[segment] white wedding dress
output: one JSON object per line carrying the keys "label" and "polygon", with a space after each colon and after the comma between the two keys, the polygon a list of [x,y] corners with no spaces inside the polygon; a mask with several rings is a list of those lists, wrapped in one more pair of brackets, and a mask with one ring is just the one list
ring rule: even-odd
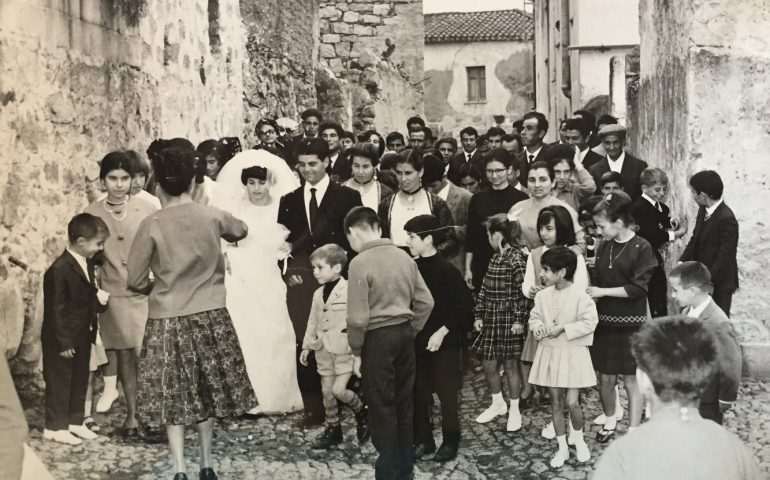
{"label": "white wedding dress", "polygon": [[[277,221],[279,196],[271,194],[272,202],[265,206],[256,206],[250,202],[240,181],[240,172],[247,166],[257,165],[266,166],[264,159],[253,159],[255,151],[241,152],[225,165],[218,178],[220,189],[231,194],[229,198],[215,197],[214,205],[228,211],[248,225],[248,236],[235,244],[222,243],[228,266],[225,278],[227,295],[226,302],[243,354],[249,378],[259,404],[258,411],[265,413],[286,413],[302,410],[303,404],[297,381],[295,353],[296,344],[295,335],[286,304],[286,288],[277,262],[286,256],[281,250],[289,231]],[[267,162],[271,171],[278,170],[278,164]],[[277,193],[293,186],[280,184]],[[231,181],[236,175],[238,179],[237,186]],[[275,157],[284,166],[283,160]]]}

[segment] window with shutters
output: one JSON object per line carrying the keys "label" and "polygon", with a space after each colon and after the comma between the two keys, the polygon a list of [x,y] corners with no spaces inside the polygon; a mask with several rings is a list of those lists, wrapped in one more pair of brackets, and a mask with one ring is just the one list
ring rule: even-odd
{"label": "window with shutters", "polygon": [[468,95],[467,102],[486,102],[486,83],[485,66],[475,66],[473,67],[466,67],[468,90]]}

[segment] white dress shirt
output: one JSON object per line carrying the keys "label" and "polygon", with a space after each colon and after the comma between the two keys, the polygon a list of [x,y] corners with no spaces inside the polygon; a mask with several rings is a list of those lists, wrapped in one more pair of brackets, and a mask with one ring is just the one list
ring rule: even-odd
{"label": "white dress shirt", "polygon": [[437,193],[438,198],[439,197],[446,202],[448,195],[448,193],[450,188],[450,184],[448,181],[445,186]]}
{"label": "white dress shirt", "polygon": [[610,170],[614,172],[621,173],[625,158],[625,152],[623,151],[617,160],[612,160],[608,155],[607,157]]}
{"label": "white dress shirt", "polygon": [[715,203],[715,204],[710,207],[706,207],[705,214],[705,218],[706,218],[710,217],[719,206],[719,205],[723,203],[722,198]]}
{"label": "white dress shirt", "polygon": [[73,250],[68,246],[66,249],[75,259],[83,271],[86,277],[90,283],[91,279],[89,275],[87,263],[87,259],[78,253]]}
{"label": "white dress shirt", "polygon": [[310,220],[310,213],[311,187],[316,189],[315,195],[319,208],[330,183],[330,179],[328,175],[325,175],[316,185],[312,185],[308,182],[305,183],[304,188],[304,201],[306,209],[306,213],[308,221],[308,225],[312,227]]}
{"label": "white dress shirt", "polygon": [[[533,152],[529,152],[526,148],[524,150],[528,164],[530,164],[537,160],[537,158],[543,147],[542,146]],[[532,157],[531,161],[530,157]]]}
{"label": "white dress shirt", "polygon": [[335,164],[339,157],[339,152],[329,156],[329,167],[332,168],[333,168]]}
{"label": "white dress shirt", "polygon": [[706,300],[697,306],[688,308],[687,317],[693,318],[697,318],[705,311],[711,300],[710,295]]}

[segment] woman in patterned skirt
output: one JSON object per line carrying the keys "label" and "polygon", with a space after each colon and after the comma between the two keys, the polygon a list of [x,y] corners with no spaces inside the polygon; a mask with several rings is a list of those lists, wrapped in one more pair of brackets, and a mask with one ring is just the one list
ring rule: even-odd
{"label": "woman in patterned skirt", "polygon": [[[473,350],[482,357],[482,363],[492,396],[492,405],[476,418],[477,423],[487,423],[499,415],[508,414],[507,431],[512,432],[518,431],[522,425],[518,402],[521,389],[521,374],[519,362],[523,347],[525,335],[525,326],[533,303],[523,295],[522,289],[527,259],[516,240],[522,234],[518,222],[509,220],[506,214],[497,214],[487,219],[486,226],[489,242],[496,252],[491,259],[477,298],[474,326],[480,333],[473,345]],[[501,383],[498,366],[501,360],[508,380],[511,407],[509,412],[501,391]]]}
{"label": "woman in patterned skirt", "polygon": [[[135,237],[128,260],[128,285],[131,290],[149,294],[149,318],[145,331],[138,378],[138,415],[140,422],[153,427],[165,424],[176,475],[173,480],[186,480],[184,456],[184,425],[196,424],[201,444],[200,480],[213,480],[217,478],[210,461],[214,418],[239,416],[257,405],[257,400],[251,387],[237,337],[225,305],[225,266],[220,247],[220,238],[233,243],[246,237],[248,226],[228,213],[195,203],[191,196],[195,171],[195,152],[191,149],[173,147],[161,151],[151,158],[159,186],[158,193],[164,208],[147,217],[140,225]],[[149,280],[151,270],[155,281]]]}

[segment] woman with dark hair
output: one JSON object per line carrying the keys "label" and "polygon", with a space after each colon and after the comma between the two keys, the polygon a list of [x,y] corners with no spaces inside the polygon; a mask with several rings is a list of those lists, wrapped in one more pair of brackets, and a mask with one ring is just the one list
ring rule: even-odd
{"label": "woman with dark hair", "polygon": [[535,161],[529,168],[527,175],[527,187],[530,195],[529,199],[519,202],[512,206],[508,213],[509,218],[519,221],[522,228],[522,236],[520,241],[531,250],[543,244],[538,234],[537,219],[541,209],[548,206],[559,205],[566,208],[572,218],[576,238],[575,245],[571,247],[577,254],[582,255],[585,250],[585,242],[583,229],[578,220],[577,212],[565,202],[556,198],[553,193],[555,182],[555,175],[553,167],[545,161]]}
{"label": "woman with dark hair", "polygon": [[253,148],[257,150],[263,149],[283,159],[288,164],[290,164],[289,156],[284,145],[279,139],[279,127],[275,120],[267,118],[262,118],[257,123],[255,127],[255,132],[259,139],[259,143]]}
{"label": "woman with dark hair", "polygon": [[363,205],[376,210],[380,202],[389,196],[393,194],[393,190],[379,181],[377,177],[377,167],[379,164],[379,159],[377,147],[371,143],[357,143],[346,152],[351,160],[352,173],[352,177],[347,181],[343,185],[356,190],[360,193]]}
{"label": "woman with dark hair", "polygon": [[377,153],[378,159],[381,158],[385,150],[385,141],[379,133],[374,130],[370,130],[359,136],[359,142],[367,142],[373,144],[377,149]]}
{"label": "woman with dark hair", "polygon": [[225,280],[227,295],[226,305],[239,339],[251,384],[259,403],[249,414],[286,413],[300,410],[304,407],[297,382],[296,363],[294,357],[296,338],[289,315],[286,300],[286,285],[282,279],[278,261],[287,260],[291,247],[286,241],[289,231],[277,222],[279,199],[299,186],[293,172],[281,159],[265,150],[250,150],[236,155],[221,171],[217,181],[218,188],[213,205],[232,214],[246,223],[250,233],[246,239],[235,243],[223,243],[223,249],[227,265]]}
{"label": "woman with dark hair", "polygon": [[238,339],[225,304],[225,266],[220,247],[220,239],[235,243],[246,238],[248,231],[246,224],[224,211],[195,203],[191,197],[196,169],[194,149],[168,148],[154,154],[152,164],[159,184],[158,193],[164,207],[143,220],[137,230],[127,261],[127,287],[134,292],[149,295],[149,313],[144,335],[138,378],[137,415],[140,422],[151,427],[166,426],[176,480],[187,480],[184,456],[184,425],[196,424],[201,445],[200,480],[216,480],[211,455],[214,418],[237,417],[258,403],[250,384]]}
{"label": "woman with dark hair", "polygon": [[117,380],[122,384],[126,407],[126,413],[121,432],[127,440],[143,440],[147,439],[136,418],[137,393],[137,369],[148,312],[148,296],[137,294],[128,289],[126,264],[132,242],[141,222],[149,215],[159,209],[151,200],[131,195],[135,170],[137,153],[132,151],[115,151],[106,155],[100,162],[100,180],[106,191],[105,197],[89,205],[84,211],[102,219],[107,225],[111,234],[104,244],[103,259],[100,270],[101,288],[110,293],[112,299],[108,305],[106,311],[99,316],[99,331],[109,364],[104,371],[104,391],[96,406],[96,412],[107,412],[118,397]]}

